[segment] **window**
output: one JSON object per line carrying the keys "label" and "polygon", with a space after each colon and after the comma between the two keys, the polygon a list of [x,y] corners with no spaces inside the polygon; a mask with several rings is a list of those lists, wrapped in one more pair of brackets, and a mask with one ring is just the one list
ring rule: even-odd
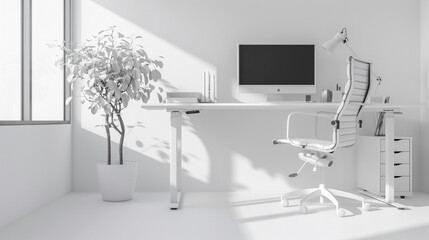
{"label": "window", "polygon": [[[64,2],[56,0],[32,0],[32,91],[32,120],[62,120],[64,109],[64,92],[60,90],[64,88],[64,81],[59,81],[63,79],[64,73],[58,70],[54,65],[54,61],[57,57],[58,50],[49,47],[45,44],[53,41],[63,39],[64,31]],[[48,9],[49,14],[46,13]]]}
{"label": "window", "polygon": [[2,37],[0,37],[0,51],[3,55],[0,58],[0,115],[0,120],[20,120],[21,114],[21,36],[21,1],[0,0],[0,29],[2,33]]}
{"label": "window", "polygon": [[69,123],[70,110],[65,105],[65,100],[70,94],[69,86],[65,82],[65,73],[54,65],[59,53],[58,49],[48,47],[49,43],[62,40],[70,42],[71,36],[70,18],[71,0],[0,0],[0,30],[2,34],[0,41],[0,52],[4,53],[0,61],[0,124],[44,124]]}

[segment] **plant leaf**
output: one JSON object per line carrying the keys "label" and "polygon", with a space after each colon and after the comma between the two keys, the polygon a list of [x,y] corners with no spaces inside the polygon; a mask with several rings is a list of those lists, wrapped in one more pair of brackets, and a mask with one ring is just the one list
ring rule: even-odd
{"label": "plant leaf", "polygon": [[142,101],[146,104],[148,102],[149,98],[144,94],[142,94],[141,98],[142,96]]}
{"label": "plant leaf", "polygon": [[127,96],[124,92],[121,97],[123,106],[125,108],[127,108],[129,100],[128,94]]}
{"label": "plant leaf", "polygon": [[112,67],[115,74],[118,74],[120,72],[120,68],[117,62],[115,61],[112,62]]}
{"label": "plant leaf", "polygon": [[97,110],[97,106],[93,106],[95,107],[91,107],[91,112],[92,114],[96,114],[98,109]]}
{"label": "plant leaf", "polygon": [[141,79],[141,74],[140,70],[136,68],[135,70],[134,68],[134,80],[136,81],[140,81]]}
{"label": "plant leaf", "polygon": [[161,79],[161,73],[156,69],[152,71],[151,70],[149,77],[156,82],[160,79]]}
{"label": "plant leaf", "polygon": [[110,90],[107,94],[107,97],[108,101],[112,101],[114,90]]}
{"label": "plant leaf", "polygon": [[158,60],[155,60],[154,62],[156,66],[160,67],[158,68],[163,68],[163,62]]}
{"label": "plant leaf", "polygon": [[65,104],[67,106],[68,106],[72,99],[72,96],[70,96],[66,99]]}
{"label": "plant leaf", "polygon": [[71,83],[74,77],[74,75],[73,74],[69,74],[67,77],[67,82]]}
{"label": "plant leaf", "polygon": [[122,94],[121,95],[121,90],[117,87],[116,86],[114,92],[115,90],[115,97],[116,99],[120,99]]}
{"label": "plant leaf", "polygon": [[96,94],[89,89],[88,89],[84,91],[84,94],[88,95],[88,96],[92,97],[96,96],[94,95]]}
{"label": "plant leaf", "polygon": [[139,89],[140,87],[140,86],[139,82],[134,79],[132,82],[133,88],[136,93]]}
{"label": "plant leaf", "polygon": [[112,109],[110,105],[109,104],[104,106],[103,107],[103,108],[106,114],[110,114],[112,111]]}
{"label": "plant leaf", "polygon": [[140,140],[137,140],[136,143],[137,147],[142,148],[144,147],[143,141],[142,143]]}
{"label": "plant leaf", "polygon": [[137,53],[144,58],[147,59],[147,54],[143,49],[139,49],[135,51],[137,52]]}

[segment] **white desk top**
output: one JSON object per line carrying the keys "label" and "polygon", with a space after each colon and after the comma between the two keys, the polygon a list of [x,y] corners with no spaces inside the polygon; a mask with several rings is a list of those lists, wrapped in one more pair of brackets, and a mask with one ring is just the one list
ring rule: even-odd
{"label": "white desk top", "polygon": [[271,102],[249,103],[243,103],[237,102],[239,103],[173,103],[157,104],[143,105],[142,108],[149,109],[166,109],[177,110],[181,109],[192,110],[238,110],[273,109],[289,109],[304,108],[333,108],[338,107],[338,103],[321,103],[293,102],[289,102],[285,103],[281,102]]}
{"label": "white desk top", "polygon": [[[334,109],[338,107],[340,103],[331,103],[309,102],[295,102],[270,102],[248,103],[179,103],[172,103],[150,104],[143,105],[142,108],[150,110],[184,111],[191,110],[257,110],[290,109]],[[418,108],[422,106],[418,105],[405,105],[383,104],[369,104],[364,106],[364,111],[391,111],[395,112],[401,109]]]}

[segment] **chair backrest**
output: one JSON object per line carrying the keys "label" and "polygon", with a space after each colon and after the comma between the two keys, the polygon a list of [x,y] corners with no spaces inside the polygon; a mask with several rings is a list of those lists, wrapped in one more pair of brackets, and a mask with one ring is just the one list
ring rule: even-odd
{"label": "chair backrest", "polygon": [[334,119],[337,124],[337,128],[334,128],[333,136],[335,141],[334,149],[353,146],[356,142],[358,137],[358,123],[360,114],[364,104],[369,96],[371,80],[371,70],[372,64],[350,56],[348,59],[347,71],[348,77],[348,81],[345,87],[344,95],[341,103],[335,115]]}

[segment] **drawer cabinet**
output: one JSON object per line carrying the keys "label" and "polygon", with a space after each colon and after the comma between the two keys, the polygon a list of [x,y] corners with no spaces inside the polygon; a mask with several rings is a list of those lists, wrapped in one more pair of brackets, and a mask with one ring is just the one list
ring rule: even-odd
{"label": "drawer cabinet", "polygon": [[[394,141],[394,151],[410,151],[410,139],[400,138],[395,138]],[[384,136],[381,140],[380,138],[380,146],[381,150],[380,151],[384,152],[385,150],[385,143]]]}
{"label": "drawer cabinet", "polygon": [[[358,188],[370,192],[379,196],[384,196],[385,192],[385,138],[376,136],[360,136],[358,141],[357,152]],[[398,137],[394,139],[394,174],[395,196],[410,196],[412,193],[412,138],[408,137]]]}
{"label": "drawer cabinet", "polygon": [[[410,183],[409,185],[410,180],[408,176],[397,176],[399,177],[395,178],[394,179],[395,192],[410,192],[410,188],[409,190],[410,185]],[[380,187],[383,193],[385,192],[385,179],[386,178],[382,177],[380,183]]]}
{"label": "drawer cabinet", "polygon": [[[394,168],[394,176],[399,176],[397,177],[404,176],[410,176],[410,168],[409,164],[395,163]],[[385,165],[384,163],[380,165],[380,175],[381,177],[385,177]]]}
{"label": "drawer cabinet", "polygon": [[[409,163],[410,159],[410,152],[396,151],[394,153],[394,162],[395,164],[402,163]],[[381,154],[380,157],[381,163],[384,164],[385,162],[385,153],[384,151],[379,154]]]}

